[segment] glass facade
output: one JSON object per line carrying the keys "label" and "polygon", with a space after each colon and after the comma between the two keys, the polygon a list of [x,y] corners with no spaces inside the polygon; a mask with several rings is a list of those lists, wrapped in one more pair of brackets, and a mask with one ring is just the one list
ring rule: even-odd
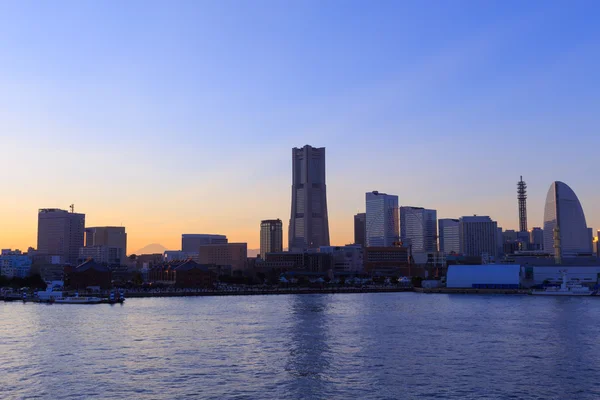
{"label": "glass facade", "polygon": [[554,247],[555,243],[554,235],[556,230],[559,232],[561,256],[574,256],[581,253],[591,253],[592,250],[587,226],[583,209],[575,193],[569,186],[562,182],[557,181],[552,183],[547,194],[544,212],[544,224],[543,228],[544,242],[544,250],[549,253],[555,253]]}
{"label": "glass facade", "polygon": [[366,194],[366,247],[390,247],[399,241],[399,226],[398,203],[398,196],[373,191]]}

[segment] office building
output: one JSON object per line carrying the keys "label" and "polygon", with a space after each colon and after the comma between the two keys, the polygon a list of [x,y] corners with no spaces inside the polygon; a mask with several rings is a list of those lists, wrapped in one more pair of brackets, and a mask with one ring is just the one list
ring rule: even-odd
{"label": "office building", "polygon": [[98,263],[112,266],[125,265],[125,261],[126,257],[123,248],[117,247],[110,247],[106,245],[99,245],[97,246],[88,246],[80,248],[78,258],[78,263],[82,263],[88,260],[92,260]]}
{"label": "office building", "polygon": [[18,250],[2,249],[0,256],[0,275],[4,276],[9,279],[14,277],[23,278],[27,277],[30,273],[32,262],[32,258],[28,255],[22,254],[22,252]]}
{"label": "office building", "polygon": [[409,247],[412,253],[420,253],[437,252],[437,214],[436,210],[425,209],[421,207],[402,206],[400,209],[400,240],[404,246]]}
{"label": "office building", "polygon": [[79,255],[79,249],[84,246],[84,236],[85,214],[76,213],[58,209],[40,209],[38,213],[38,225],[37,254],[48,258],[55,257],[60,257],[60,261],[76,265]]}
{"label": "office building", "polygon": [[319,249],[320,253],[330,254],[332,258],[333,268],[333,272],[352,272],[359,273],[364,270],[363,250],[363,246],[357,244],[352,245],[342,246],[324,246]]}
{"label": "office building", "polygon": [[247,243],[227,243],[225,244],[209,244],[200,246],[199,251],[199,257],[200,264],[214,264],[221,267],[230,266],[232,271],[245,271],[247,264]]}
{"label": "office building", "polygon": [[306,249],[316,249],[322,246],[330,246],[326,192],[325,148],[317,148],[307,145],[302,148],[293,148],[292,153],[292,188],[291,211],[289,229],[288,246],[290,251],[302,251]]}
{"label": "office building", "polygon": [[449,254],[453,253],[457,254],[460,252],[459,229],[459,219],[438,219],[439,233],[439,251],[445,254]]}
{"label": "office building", "polygon": [[260,240],[260,257],[264,260],[267,253],[274,252],[283,252],[283,227],[282,222],[279,218],[274,220],[265,220],[261,221]]}
{"label": "office building", "polygon": [[544,251],[554,254],[556,259],[559,260],[563,257],[576,256],[580,254],[587,254],[591,253],[591,246],[588,229],[583,209],[575,193],[569,186],[562,182],[556,181],[551,184],[548,191],[545,204],[543,233],[544,235]]}
{"label": "office building", "polygon": [[198,253],[200,246],[212,244],[224,244],[228,243],[228,239],[225,235],[211,234],[182,234],[182,240],[181,251],[187,253]]}
{"label": "office building", "polygon": [[459,227],[460,253],[469,256],[481,256],[485,263],[492,258],[496,259],[498,252],[497,246],[498,242],[497,237],[498,232],[497,222],[492,220],[489,216],[467,216],[459,218]]}
{"label": "office building", "polygon": [[292,271],[317,272],[326,272],[333,269],[332,254],[324,252],[318,252],[312,251],[310,252],[304,251],[302,252],[289,252],[267,253],[264,265],[264,268],[279,271]]}
{"label": "office building", "polygon": [[538,227],[535,227],[530,230],[529,234],[530,246],[530,250],[535,251],[540,251],[544,249],[543,246],[544,239],[543,232],[542,228]]}
{"label": "office building", "polygon": [[366,247],[390,247],[399,244],[399,229],[398,196],[390,195],[376,191],[366,193]]}
{"label": "office building", "polygon": [[[127,239],[127,235],[124,227],[105,226],[107,227],[91,227],[85,228],[85,247],[104,247],[100,251],[110,255],[106,256],[110,259],[110,264],[118,263],[120,265],[124,265],[126,260]],[[95,260],[98,262],[105,262],[103,261]],[[85,249],[84,253],[88,251]]]}
{"label": "office building", "polygon": [[366,213],[359,213],[354,216],[354,244],[360,245],[364,247],[366,244]]}
{"label": "office building", "polygon": [[398,276],[413,276],[410,268],[408,248],[406,247],[379,247],[367,246],[364,250],[364,266],[365,272],[374,275],[378,275],[389,276],[393,275]]}

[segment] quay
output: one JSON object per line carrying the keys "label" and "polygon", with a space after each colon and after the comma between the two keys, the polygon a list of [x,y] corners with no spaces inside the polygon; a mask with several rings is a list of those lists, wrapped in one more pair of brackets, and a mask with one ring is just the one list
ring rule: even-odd
{"label": "quay", "polygon": [[526,295],[531,293],[531,290],[527,289],[495,289],[473,288],[451,288],[442,287],[438,288],[415,288],[413,289],[415,292],[428,294],[432,293],[445,294],[498,294],[521,295]]}
{"label": "quay", "polygon": [[203,296],[237,296],[260,295],[275,295],[298,294],[333,294],[356,293],[381,293],[410,292],[414,291],[412,287],[367,287],[365,288],[285,288],[263,289],[265,288],[249,289],[241,288],[238,290],[234,289],[224,290],[207,290],[185,291],[129,292],[125,292],[126,298],[163,297],[180,297]]}

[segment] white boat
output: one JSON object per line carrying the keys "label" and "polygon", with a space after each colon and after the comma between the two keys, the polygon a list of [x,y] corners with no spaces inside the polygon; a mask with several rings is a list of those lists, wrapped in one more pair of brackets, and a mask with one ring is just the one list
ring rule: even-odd
{"label": "white boat", "polygon": [[577,282],[572,281],[568,281],[567,277],[566,270],[561,270],[562,280],[560,287],[548,287],[544,290],[533,290],[530,294],[537,295],[543,295],[566,296],[590,296],[596,293],[589,289],[588,287],[584,286]]}
{"label": "white boat", "polygon": [[54,299],[54,303],[59,304],[95,304],[99,303],[103,300],[98,297],[85,297],[87,296],[80,297],[76,292],[75,296],[59,297]]}

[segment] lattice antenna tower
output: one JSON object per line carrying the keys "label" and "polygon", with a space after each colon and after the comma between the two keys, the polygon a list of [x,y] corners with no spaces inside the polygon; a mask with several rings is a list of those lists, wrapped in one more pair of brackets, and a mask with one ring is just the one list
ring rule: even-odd
{"label": "lattice antenna tower", "polygon": [[519,228],[520,232],[527,232],[527,211],[526,207],[527,191],[527,187],[526,182],[524,182],[521,175],[519,183],[517,185],[518,202],[519,212]]}

